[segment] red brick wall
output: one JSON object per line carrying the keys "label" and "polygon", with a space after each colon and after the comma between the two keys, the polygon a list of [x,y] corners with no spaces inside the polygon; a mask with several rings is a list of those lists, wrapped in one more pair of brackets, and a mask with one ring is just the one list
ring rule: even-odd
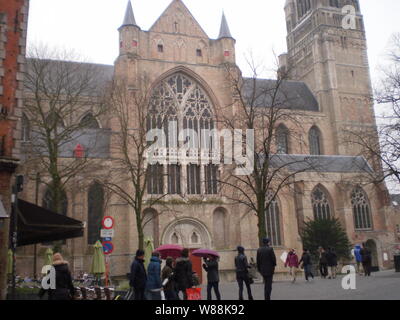
{"label": "red brick wall", "polygon": [[[2,152],[0,152],[0,196],[8,213],[10,213],[10,197],[12,176],[17,164],[15,160],[19,155],[19,145],[20,127],[19,120],[21,116],[22,102],[22,85],[26,42],[27,20],[29,0],[0,0],[0,139],[4,138],[4,144]],[[8,241],[8,222],[0,224],[0,261],[6,261],[7,257]],[[5,298],[6,286],[5,263],[0,263],[0,300]]]}

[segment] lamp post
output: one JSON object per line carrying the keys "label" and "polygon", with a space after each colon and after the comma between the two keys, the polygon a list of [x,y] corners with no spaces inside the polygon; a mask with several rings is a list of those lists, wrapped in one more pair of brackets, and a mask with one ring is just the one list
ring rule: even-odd
{"label": "lamp post", "polygon": [[18,193],[23,191],[23,176],[19,175],[16,179],[15,183],[13,187],[12,200],[12,218],[13,223],[11,224],[12,230],[9,231],[12,236],[12,246],[13,258],[12,281],[12,299],[15,300],[16,298],[16,259],[17,237],[17,233],[18,211]]}

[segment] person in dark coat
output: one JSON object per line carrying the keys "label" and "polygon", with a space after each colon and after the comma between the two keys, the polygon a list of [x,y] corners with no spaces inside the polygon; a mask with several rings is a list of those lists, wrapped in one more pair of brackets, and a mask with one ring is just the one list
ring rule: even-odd
{"label": "person in dark coat", "polygon": [[145,300],[145,292],[147,280],[147,276],[144,264],[144,258],[145,252],[139,249],[136,253],[135,258],[131,266],[130,281],[130,285],[134,291],[134,300]]}
{"label": "person in dark coat", "polygon": [[362,263],[365,275],[366,276],[371,276],[372,260],[372,254],[370,250],[367,246],[366,243],[363,243],[363,247],[360,252],[361,257],[362,259]]}
{"label": "person in dark coat", "polygon": [[329,275],[328,279],[335,279],[336,277],[338,261],[337,260],[337,255],[334,248],[328,248],[327,256],[327,262],[329,271]]}
{"label": "person in dark coat", "polygon": [[207,287],[207,300],[212,300],[212,291],[213,287],[217,300],[221,300],[221,297],[219,289],[219,269],[218,258],[213,256],[204,259],[203,269],[207,272],[207,278],[208,282]]}
{"label": "person in dark coat", "polygon": [[326,250],[322,247],[320,247],[319,250],[319,268],[322,279],[323,277],[325,280],[328,275],[328,269],[327,254]]}
{"label": "person in dark coat", "polygon": [[147,300],[161,300],[161,290],[162,286],[161,279],[161,264],[160,255],[158,252],[154,252],[150,261],[149,265],[147,269],[146,295]]}
{"label": "person in dark coat", "polygon": [[263,239],[263,247],[259,248],[257,254],[257,264],[259,273],[263,276],[264,280],[264,290],[265,300],[271,300],[273,277],[275,272],[275,268],[277,264],[276,261],[276,257],[273,248],[269,246],[270,239],[267,238]]}
{"label": "person in dark coat", "polygon": [[299,263],[300,265],[302,264],[304,269],[305,277],[306,281],[309,281],[309,276],[311,276],[313,280],[314,278],[314,276],[312,272],[312,259],[308,249],[304,249],[303,254]]}
{"label": "person in dark coat", "polygon": [[[174,270],[173,263],[174,261],[172,257],[167,257],[166,262],[166,264],[162,270],[161,278],[164,289],[165,296],[166,300],[171,301],[179,300],[176,293],[174,277]],[[165,281],[168,280],[167,282]]]}
{"label": "person in dark coat", "polygon": [[192,264],[189,258],[189,249],[184,249],[181,254],[181,257],[176,260],[174,279],[176,286],[178,296],[179,298],[179,292],[183,292],[183,299],[187,301],[187,289],[192,288],[193,286],[193,275]]}
{"label": "person in dark coat", "polygon": [[245,284],[247,289],[248,297],[249,300],[253,300],[253,298],[251,288],[251,283],[249,275],[249,270],[250,266],[249,266],[247,258],[244,254],[245,250],[242,246],[238,246],[237,248],[238,254],[235,258],[236,277],[239,287],[239,300],[244,300],[243,297],[243,288],[244,290],[243,284]]}
{"label": "person in dark coat", "polygon": [[42,288],[39,293],[39,296],[41,299],[46,292],[48,293],[48,300],[72,300],[75,294],[75,290],[73,285],[72,278],[68,265],[68,262],[64,260],[60,252],[53,255],[53,266],[55,270],[55,277],[56,275],[55,284],[56,284],[55,289],[50,289],[46,290]]}

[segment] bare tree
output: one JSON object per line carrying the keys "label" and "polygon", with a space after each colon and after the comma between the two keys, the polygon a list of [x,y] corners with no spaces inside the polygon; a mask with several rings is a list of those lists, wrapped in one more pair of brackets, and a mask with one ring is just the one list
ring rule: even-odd
{"label": "bare tree", "polygon": [[[155,174],[151,170],[152,167],[147,163],[148,152],[151,145],[147,140],[147,135],[148,131],[147,122],[151,97],[151,89],[146,74],[132,84],[126,79],[122,79],[114,80],[109,95],[109,104],[112,108],[110,115],[114,130],[112,140],[112,167],[107,179],[100,181],[103,185],[123,200],[132,208],[135,214],[138,238],[138,247],[144,249],[144,228],[152,219],[146,219],[144,209],[151,207],[160,202],[165,195],[162,189],[156,196],[148,192],[148,177]],[[164,172],[157,172],[155,179],[163,179]]]}
{"label": "bare tree", "polygon": [[104,113],[105,105],[102,96],[102,85],[101,71],[97,65],[71,61],[80,59],[77,55],[72,52],[58,49],[50,49],[44,46],[32,47],[28,54],[25,77],[24,113],[28,121],[30,130],[29,145],[25,145],[26,149],[25,167],[30,168],[42,173],[42,183],[46,184],[51,195],[51,209],[56,212],[61,213],[64,199],[66,186],[71,179],[88,168],[91,163],[89,160],[90,150],[85,150],[84,154],[74,157],[73,150],[68,150],[69,154],[66,154],[66,148],[80,137],[90,125],[87,121],[80,121],[84,112],[88,112],[95,118]]}
{"label": "bare tree", "polygon": [[[296,175],[316,167],[312,157],[301,157],[288,155],[289,140],[291,144],[305,145],[302,139],[304,135],[303,125],[304,113],[300,108],[295,108],[297,97],[291,95],[289,90],[284,88],[289,70],[280,70],[277,80],[268,80],[258,79],[258,71],[260,67],[251,58],[248,62],[253,76],[245,79],[235,66],[227,65],[226,72],[234,98],[233,104],[227,107],[234,110],[233,116],[229,115],[222,120],[225,126],[231,129],[243,129],[243,135],[239,139],[244,142],[252,129],[254,133],[254,146],[247,149],[245,157],[247,163],[253,163],[255,169],[244,175],[238,175],[236,170],[244,166],[237,163],[230,166],[225,166],[224,172],[221,176],[220,182],[227,197],[234,202],[242,204],[249,208],[249,212],[255,213],[258,220],[258,236],[260,243],[267,235],[267,228],[266,213],[279,193],[285,191],[294,192],[293,188],[289,188],[294,184]],[[250,140],[245,144],[249,145]]]}
{"label": "bare tree", "polygon": [[375,170],[370,174],[369,183],[380,183],[386,180],[391,180],[398,184],[400,181],[400,34],[394,34],[392,41],[392,48],[388,54],[390,65],[382,68],[383,73],[383,77],[375,91],[375,100],[380,107],[379,112],[382,115],[377,117],[377,127],[363,128],[359,130],[354,130],[346,132],[346,141],[358,146],[361,154],[372,164]]}

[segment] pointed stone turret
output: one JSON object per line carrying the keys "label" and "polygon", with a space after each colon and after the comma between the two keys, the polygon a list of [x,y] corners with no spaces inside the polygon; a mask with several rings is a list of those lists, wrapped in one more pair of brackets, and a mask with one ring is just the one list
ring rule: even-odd
{"label": "pointed stone turret", "polygon": [[134,15],[132,5],[130,0],[128,2],[128,3],[124,19],[123,23],[121,27],[128,26],[137,26]]}
{"label": "pointed stone turret", "polygon": [[227,38],[233,38],[230,31],[224,12],[223,12],[221,24],[220,31],[218,39]]}

